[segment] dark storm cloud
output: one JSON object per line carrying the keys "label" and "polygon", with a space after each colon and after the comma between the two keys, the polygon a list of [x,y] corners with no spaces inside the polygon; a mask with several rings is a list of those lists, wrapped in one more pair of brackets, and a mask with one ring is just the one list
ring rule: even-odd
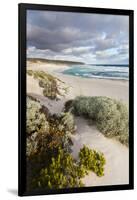
{"label": "dark storm cloud", "polygon": [[[104,51],[111,49],[112,53],[122,54],[126,56],[128,51],[123,44],[128,42],[128,16],[105,15],[91,14],[67,13],[63,12],[33,11],[27,11],[27,38],[28,56],[32,54],[32,51],[35,55],[36,51],[41,57],[47,56],[51,56],[60,58],[67,58],[82,59],[87,54],[87,62],[90,62],[90,59],[94,58],[101,59],[102,56],[105,55]],[[100,57],[99,55],[98,51],[100,52]]]}

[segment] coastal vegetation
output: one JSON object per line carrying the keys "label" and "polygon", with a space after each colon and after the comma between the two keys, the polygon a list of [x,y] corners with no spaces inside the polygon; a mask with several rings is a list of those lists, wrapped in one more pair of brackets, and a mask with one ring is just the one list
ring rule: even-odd
{"label": "coastal vegetation", "polygon": [[47,97],[52,100],[59,100],[60,95],[61,96],[64,96],[68,91],[68,87],[66,87],[64,82],[57,78],[43,71],[37,71],[31,70],[27,70],[27,74],[30,76],[33,76],[34,79],[38,80],[39,84],[39,85],[43,90],[43,94],[46,98]]}
{"label": "coastal vegetation", "polygon": [[81,96],[77,97],[73,100],[68,100],[70,101],[66,102],[64,111],[69,111],[73,113],[73,114],[77,116],[81,116],[87,119],[88,119],[89,123],[95,123],[97,127],[105,136],[110,137],[114,137],[122,143],[126,145],[128,145],[128,140],[129,136],[128,131],[128,111],[127,106],[120,101],[106,97],[100,96],[90,97]]}
{"label": "coastal vegetation", "polygon": [[98,175],[96,176],[103,176],[104,172],[105,158],[103,154],[94,150],[87,148],[89,147],[84,146],[80,149],[78,159],[74,159],[74,158],[71,152],[71,148],[73,144],[71,137],[75,133],[76,129],[75,123],[73,115],[69,112],[62,113],[58,114],[50,114],[49,109],[45,108],[38,102],[34,100],[27,96],[27,125],[26,129],[27,133],[27,138],[26,142],[27,148],[26,152],[27,156],[27,186],[28,190],[41,189],[63,188],[76,187],[80,187],[85,185],[82,182],[82,178],[90,172],[88,171],[92,171]]}
{"label": "coastal vegetation", "polygon": [[70,150],[70,146],[72,143],[70,136],[75,133],[75,131],[76,127],[75,127],[73,115],[70,113],[62,113],[55,115],[56,114],[53,115],[49,114],[48,109],[43,109],[43,106],[38,102],[33,100],[28,97],[27,98],[27,122],[26,126],[27,136],[27,156],[29,157],[32,155],[36,154],[41,151],[47,149],[47,150],[60,147],[65,148],[67,152],[69,148]]}
{"label": "coastal vegetation", "polygon": [[51,162],[46,168],[42,168],[39,177],[33,182],[36,184],[35,187],[38,188],[38,187],[43,188],[48,187],[49,189],[54,188],[63,188],[80,187],[84,186],[81,179],[86,175],[88,175],[89,171],[92,171],[98,175],[96,176],[103,176],[104,174],[104,168],[105,160],[104,155],[88,148],[88,147],[84,146],[81,150],[80,148],[79,156],[79,160],[75,160],[71,154],[66,152],[62,149],[60,148],[58,149],[58,153],[56,157],[52,157]]}

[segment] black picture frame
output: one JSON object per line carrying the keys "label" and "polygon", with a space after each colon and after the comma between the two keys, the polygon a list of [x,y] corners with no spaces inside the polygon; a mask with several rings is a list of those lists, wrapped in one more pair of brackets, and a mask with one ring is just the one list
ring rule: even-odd
{"label": "black picture frame", "polygon": [[[18,76],[19,92],[18,90],[19,105],[18,109],[19,113],[19,117],[18,126],[19,126],[18,133],[18,190],[18,195],[21,196],[39,195],[54,194],[70,193],[91,192],[107,191],[120,190],[128,190],[134,188],[134,11],[132,10],[111,9],[101,8],[77,7],[65,6],[51,5],[29,4],[24,4],[22,3],[18,5],[18,12],[19,16],[18,21],[19,22],[18,27],[19,27],[18,34],[19,49],[18,50],[19,54],[18,55]],[[56,189],[34,192],[26,192],[26,153],[25,155],[26,149],[26,134],[25,136],[26,128],[26,10],[39,10],[72,12],[87,13],[92,13],[120,15],[125,15],[129,16],[129,130],[130,134],[129,141],[129,184],[123,185],[112,185],[104,186],[84,187],[78,188],[60,189]]]}

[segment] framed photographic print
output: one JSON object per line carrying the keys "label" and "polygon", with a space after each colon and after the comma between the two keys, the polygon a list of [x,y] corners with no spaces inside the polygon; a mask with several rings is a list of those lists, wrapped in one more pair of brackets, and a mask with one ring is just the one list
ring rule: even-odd
{"label": "framed photographic print", "polygon": [[133,55],[133,11],[131,10],[79,7],[60,6],[29,4],[19,4],[19,186],[19,196],[65,193],[87,192],[117,190],[133,189],[134,185],[133,175],[134,173],[133,162],[134,155],[133,124]]}

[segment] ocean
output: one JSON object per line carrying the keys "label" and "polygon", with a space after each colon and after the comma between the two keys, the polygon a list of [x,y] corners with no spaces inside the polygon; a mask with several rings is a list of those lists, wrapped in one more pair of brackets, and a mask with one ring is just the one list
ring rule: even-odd
{"label": "ocean", "polygon": [[125,80],[129,80],[129,66],[127,65],[88,65],[84,64],[86,65],[73,65],[68,69],[63,71],[62,73],[65,74],[70,75],[83,77],[87,78],[91,78],[108,79],[116,79]]}

